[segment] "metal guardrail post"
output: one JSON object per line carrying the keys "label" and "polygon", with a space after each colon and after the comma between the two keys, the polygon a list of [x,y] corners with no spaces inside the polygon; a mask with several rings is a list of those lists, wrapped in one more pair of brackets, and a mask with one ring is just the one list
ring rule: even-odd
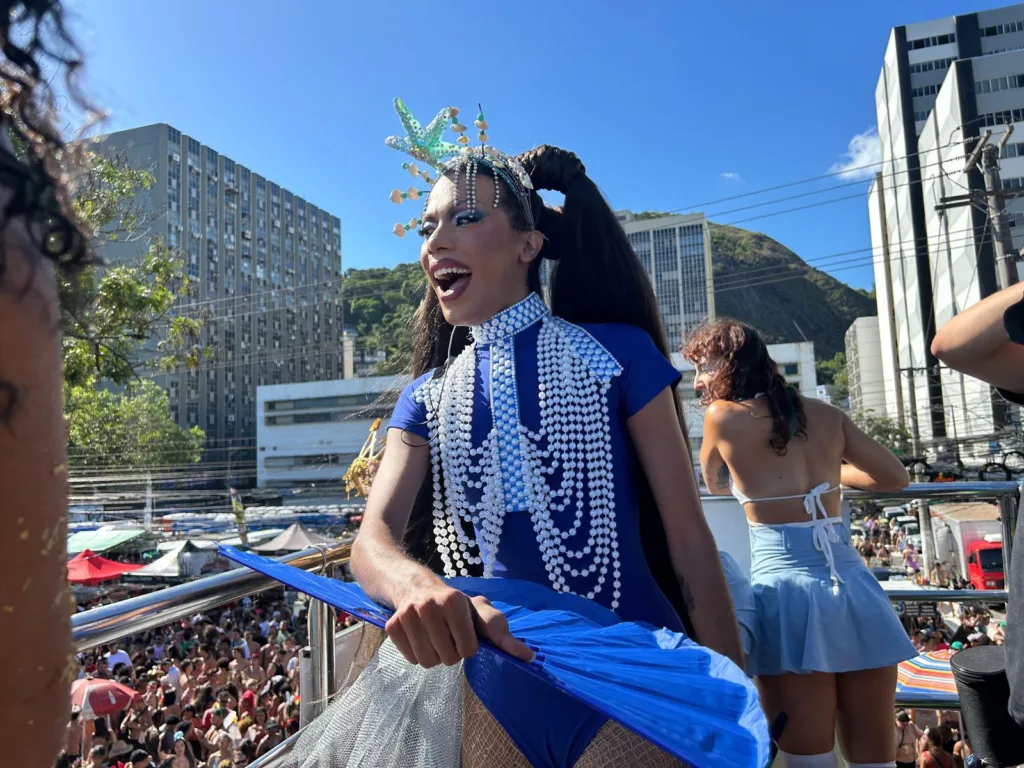
{"label": "metal guardrail post", "polygon": [[1024,483],[1020,484],[1016,498],[1008,494],[1000,497],[997,501],[1002,530],[1002,545],[1004,565],[1004,572],[1008,582],[1009,571],[1013,550],[1014,538],[1019,520],[1019,513],[1020,505],[1024,503]]}
{"label": "metal guardrail post", "polygon": [[335,613],[333,608],[321,600],[313,599],[309,603],[308,618],[308,631],[310,647],[310,689],[307,693],[303,691],[304,698],[308,695],[309,714],[310,720],[315,719],[328,707],[330,696],[334,693],[335,673]]}
{"label": "metal guardrail post", "polygon": [[925,578],[930,579],[933,565],[936,559],[936,555],[932,540],[932,527],[929,503],[926,498],[917,499],[917,514],[921,538],[921,568]]}

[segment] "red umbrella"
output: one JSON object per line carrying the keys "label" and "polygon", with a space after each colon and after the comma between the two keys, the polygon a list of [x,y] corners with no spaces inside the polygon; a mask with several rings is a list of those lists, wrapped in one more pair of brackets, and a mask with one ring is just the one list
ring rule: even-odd
{"label": "red umbrella", "polygon": [[67,562],[68,581],[72,583],[93,586],[100,583],[118,578],[126,573],[140,569],[143,565],[116,562],[98,555],[89,550],[85,550]]}
{"label": "red umbrella", "polygon": [[98,716],[106,715],[122,711],[127,708],[139,693],[131,688],[111,680],[95,678],[82,678],[73,682],[71,688],[71,706],[80,708],[83,712]]}

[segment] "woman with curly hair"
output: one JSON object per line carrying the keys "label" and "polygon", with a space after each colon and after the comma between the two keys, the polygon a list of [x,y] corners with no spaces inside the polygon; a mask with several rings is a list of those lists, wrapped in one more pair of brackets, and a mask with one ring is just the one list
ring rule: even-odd
{"label": "woman with curly hair", "polygon": [[76,99],[73,77],[80,64],[79,52],[65,30],[61,3],[51,0],[0,3],[0,157],[0,490],[4,503],[0,518],[0,540],[7,545],[0,563],[0,623],[17,631],[0,632],[0,658],[4,659],[8,677],[0,690],[0,708],[18,734],[5,751],[6,764],[34,766],[51,765],[60,748],[69,708],[68,686],[74,675],[68,620],[73,609],[66,579],[66,439],[62,410],[61,336],[59,330],[58,274],[67,275],[90,261],[87,240],[72,211],[62,169],[68,167],[72,153],[52,123],[56,103],[46,80],[62,72],[67,80],[67,94]]}
{"label": "woman with curly hair", "polygon": [[894,766],[892,719],[898,662],[917,655],[884,593],[852,545],[849,532],[841,518],[841,486],[875,490],[896,490],[909,483],[908,473],[897,458],[863,432],[839,409],[802,395],[782,377],[757,331],[741,322],[725,319],[702,326],[686,342],[683,355],[696,366],[694,386],[707,406],[700,466],[712,494],[733,494],[744,507],[750,526],[752,587],[756,598],[757,627],[754,651],[748,658],[748,673],[756,675],[765,712],[771,721],[782,711],[789,718],[779,743],[790,767],[835,766],[834,741],[837,725],[843,751],[850,768]]}

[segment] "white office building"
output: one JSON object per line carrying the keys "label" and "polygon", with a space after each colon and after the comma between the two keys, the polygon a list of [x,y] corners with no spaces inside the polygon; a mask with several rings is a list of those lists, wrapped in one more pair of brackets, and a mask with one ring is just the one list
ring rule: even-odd
{"label": "white office building", "polygon": [[851,413],[878,416],[886,416],[885,397],[882,363],[882,351],[879,333],[879,322],[877,316],[867,316],[856,319],[845,334],[845,351],[847,367],[849,398],[849,408]]}
{"label": "white office building", "polygon": [[375,417],[387,418],[408,378],[400,377],[374,377],[262,386],[256,392],[257,485],[262,488],[325,485],[338,491],[343,476],[363,445]]}
{"label": "white office building", "polygon": [[639,217],[628,211],[621,211],[616,214],[649,276],[654,289],[662,321],[670,347],[676,347],[688,332],[702,322],[715,317],[711,246],[706,219],[702,213],[653,217]]}
{"label": "white office building", "polygon": [[[949,199],[984,187],[979,173],[963,174],[964,159],[984,130],[1024,120],[1024,54],[1012,52],[1024,49],[1024,4],[897,27],[891,31],[875,95],[883,162],[869,193],[869,215],[878,304],[880,348],[896,352],[882,355],[884,411],[895,418],[900,411],[927,448],[947,438],[981,435],[999,426],[1001,406],[980,402],[941,368],[929,349],[937,328],[956,313],[996,289],[991,239],[985,235],[985,213],[969,204],[948,208]],[[1018,160],[1019,148],[1013,143],[1002,160],[1005,185],[1024,185],[1024,160]],[[1008,206],[1017,224],[1024,213],[1024,201],[1015,200]]]}

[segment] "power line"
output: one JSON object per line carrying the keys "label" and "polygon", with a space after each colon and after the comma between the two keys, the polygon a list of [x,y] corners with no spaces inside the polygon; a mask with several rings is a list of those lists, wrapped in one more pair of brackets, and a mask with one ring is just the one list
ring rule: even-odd
{"label": "power line", "polygon": [[[690,205],[675,209],[669,212],[675,213],[700,209],[717,204],[758,195],[773,191],[831,178],[846,176],[852,173],[882,168],[883,162],[879,162],[846,168],[841,171],[837,171],[747,192]],[[896,158],[891,158],[888,162],[894,163],[907,160],[916,156],[948,148],[957,144],[963,144],[964,140],[950,142],[944,145],[927,150],[922,150]]]}

